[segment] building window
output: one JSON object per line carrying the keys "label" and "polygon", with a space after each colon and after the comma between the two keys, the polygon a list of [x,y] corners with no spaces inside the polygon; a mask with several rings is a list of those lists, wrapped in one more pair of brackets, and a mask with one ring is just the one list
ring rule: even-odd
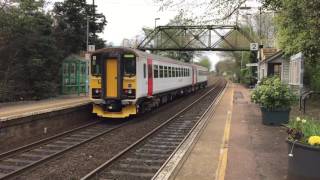
{"label": "building window", "polygon": [[274,71],[274,75],[276,75],[280,77],[281,77],[281,64],[275,64],[273,69]]}

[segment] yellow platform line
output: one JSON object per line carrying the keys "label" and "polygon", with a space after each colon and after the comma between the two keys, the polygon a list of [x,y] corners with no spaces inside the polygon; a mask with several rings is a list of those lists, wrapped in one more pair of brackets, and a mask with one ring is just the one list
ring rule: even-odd
{"label": "yellow platform line", "polygon": [[225,126],[224,131],[223,140],[222,138],[222,143],[220,151],[219,162],[216,173],[216,180],[224,180],[227,166],[228,152],[229,141],[230,133],[231,123],[233,108],[233,101],[234,89],[232,89],[230,107],[231,105],[231,109],[228,112]]}

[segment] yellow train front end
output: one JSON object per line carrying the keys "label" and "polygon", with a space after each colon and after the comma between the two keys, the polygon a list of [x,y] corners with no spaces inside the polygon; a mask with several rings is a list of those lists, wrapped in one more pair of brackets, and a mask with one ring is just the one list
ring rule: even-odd
{"label": "yellow train front end", "polygon": [[136,55],[132,52],[121,49],[114,48],[105,49],[99,50],[93,53],[91,57],[91,68],[90,85],[91,99],[93,103],[93,113],[94,113],[101,117],[112,118],[124,118],[137,114],[137,110],[135,102],[136,96]]}

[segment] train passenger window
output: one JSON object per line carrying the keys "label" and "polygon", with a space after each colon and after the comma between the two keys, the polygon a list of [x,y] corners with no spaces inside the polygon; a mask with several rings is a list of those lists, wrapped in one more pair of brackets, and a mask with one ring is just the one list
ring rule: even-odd
{"label": "train passenger window", "polygon": [[182,77],[182,68],[180,66],[179,71],[179,77]]}
{"label": "train passenger window", "polygon": [[145,79],[146,77],[146,64],[144,62],[143,67],[143,75]]}
{"label": "train passenger window", "polygon": [[186,77],[186,70],[187,69],[183,68],[183,76]]}
{"label": "train passenger window", "polygon": [[168,77],[172,77],[172,71],[171,67],[168,67]]}
{"label": "train passenger window", "polygon": [[154,78],[158,78],[159,76],[159,74],[158,65],[154,65]]}
{"label": "train passenger window", "polygon": [[188,77],[190,77],[190,69],[188,69]]}
{"label": "train passenger window", "polygon": [[160,76],[160,78],[163,78],[163,66],[159,66]]}
{"label": "train passenger window", "polygon": [[168,67],[166,66],[164,66],[164,77],[167,78],[168,76]]}

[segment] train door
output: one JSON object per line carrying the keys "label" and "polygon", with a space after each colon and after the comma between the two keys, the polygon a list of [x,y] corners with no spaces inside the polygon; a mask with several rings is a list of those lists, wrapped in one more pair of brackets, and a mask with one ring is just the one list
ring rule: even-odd
{"label": "train door", "polygon": [[152,60],[153,59],[149,58],[147,60],[147,64],[148,74],[147,72],[148,76],[148,96],[152,96],[153,92],[153,72],[152,65],[153,67],[152,62]]}
{"label": "train door", "polygon": [[118,63],[117,59],[108,59],[105,64],[106,64],[106,68],[105,66],[106,72],[106,83],[105,81],[106,87],[105,96],[108,98],[117,98],[118,96]]}
{"label": "train door", "polygon": [[197,82],[197,71],[195,67],[192,67],[192,83],[194,86]]}

